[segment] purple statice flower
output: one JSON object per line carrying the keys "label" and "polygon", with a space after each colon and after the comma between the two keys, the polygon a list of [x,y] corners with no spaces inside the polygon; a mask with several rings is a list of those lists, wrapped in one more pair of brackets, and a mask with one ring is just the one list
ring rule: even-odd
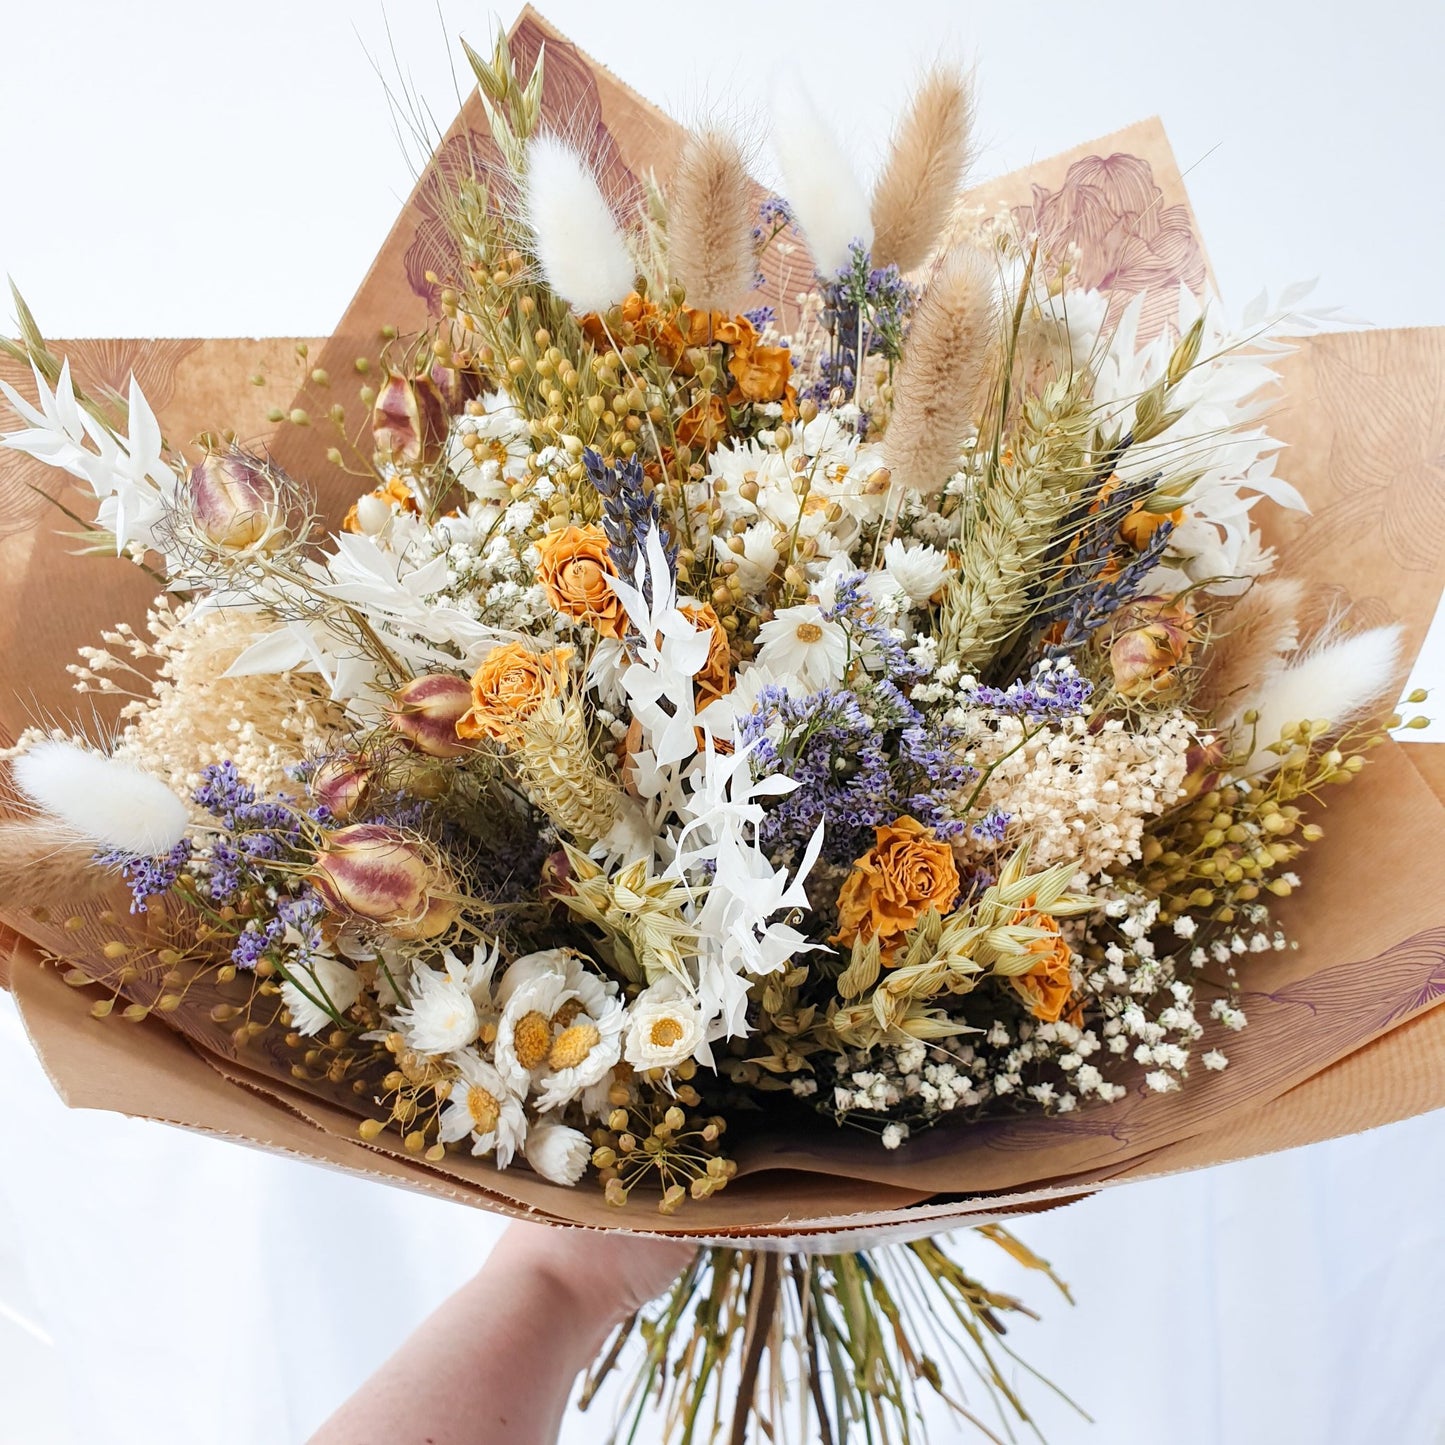
{"label": "purple statice flower", "polygon": [[[776,320],[776,310],[771,306],[765,305],[747,311],[743,313],[744,318],[760,332]],[[766,278],[759,277],[756,284],[761,285]]]}
{"label": "purple statice flower", "polygon": [[609,556],[620,575],[630,579],[636,574],[645,538],[649,531],[656,531],[665,542],[665,551],[670,568],[675,566],[678,547],[667,538],[658,496],[649,486],[640,461],[636,456],[624,459],[614,467],[609,465],[598,452],[589,448],[583,452],[582,461],[589,479],[601,498],[603,507],[602,526],[609,542]]}
{"label": "purple statice flower", "polygon": [[834,582],[833,601],[823,610],[824,620],[841,623],[847,630],[857,649],[867,659],[868,665],[890,683],[910,683],[924,676],[924,670],[910,658],[905,644],[878,614],[872,599],[864,590],[868,574],[859,570],[839,576]]}
{"label": "purple statice flower", "polygon": [[[303,964],[323,947],[321,920],[326,910],[317,896],[308,891],[292,897],[278,899],[274,915],[263,923],[253,920],[238,937],[232,951],[231,960],[240,969],[251,970],[265,957],[285,947],[289,949],[290,961]],[[297,936],[288,942],[288,933],[293,930]]]}
{"label": "purple statice flower", "polygon": [[303,848],[302,821],[289,801],[258,799],[254,788],[240,777],[234,763],[230,760],[204,768],[201,785],[193,791],[193,800],[218,820],[219,825],[208,849],[209,874],[206,891],[215,902],[232,901],[248,885],[261,881],[265,863],[284,860]]}
{"label": "purple statice flower", "polygon": [[146,912],[149,899],[166,893],[174,886],[191,861],[193,850],[192,841],[183,838],[166,855],[146,856],[115,849],[97,853],[95,860],[98,864],[118,870],[130,889],[132,900],[130,911],[134,913]]}
{"label": "purple statice flower", "polygon": [[978,685],[963,694],[965,702],[1002,714],[1021,718],[1029,722],[1072,717],[1082,713],[1093,690],[1092,684],[1076,672],[1070,664],[1046,661],[1036,665],[1027,681],[1017,680],[1006,688]]}
{"label": "purple statice flower", "polygon": [[972,837],[977,841],[997,844],[1002,842],[1013,816],[996,806],[990,808],[970,826],[969,831]]}
{"label": "purple statice flower", "polygon": [[974,771],[962,762],[960,740],[952,730],[925,719],[894,686],[869,684],[863,692],[833,688],[797,698],[779,684],[764,688],[741,728],[742,743],[753,745],[752,761],[756,775],[785,775],[798,785],[795,790],[767,804],[758,835],[764,847],[782,852],[804,847],[821,821],[825,826],[824,856],[834,862],[850,862],[872,845],[874,829],[907,813],[943,837],[956,837],[964,825],[952,816],[953,801]]}
{"label": "purple statice flower", "polygon": [[764,199],[759,206],[759,224],[754,227],[753,234],[755,242],[763,242],[769,239],[783,229],[794,224],[794,217],[788,202],[780,196],[773,195]]}
{"label": "purple statice flower", "polygon": [[901,356],[909,319],[921,293],[907,282],[896,266],[872,267],[868,249],[859,239],[851,242],[849,263],[835,275],[822,279],[823,321],[832,338],[830,349],[820,360],[817,379],[805,391],[814,400],[822,404],[836,388],[852,395],[862,358],[878,354],[896,362]]}

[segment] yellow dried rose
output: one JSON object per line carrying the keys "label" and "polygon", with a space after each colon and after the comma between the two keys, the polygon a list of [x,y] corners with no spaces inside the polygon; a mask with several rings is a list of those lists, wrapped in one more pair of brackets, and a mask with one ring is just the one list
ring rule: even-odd
{"label": "yellow dried rose", "polygon": [[829,941],[850,946],[857,939],[878,939],[886,964],[905,936],[929,908],[945,914],[955,905],[961,888],[952,848],[916,819],[906,815],[875,829],[875,846],[855,862],[840,891],[838,902],[838,931]]}
{"label": "yellow dried rose", "polygon": [[620,639],[626,631],[627,621],[625,609],[606,579],[617,575],[610,553],[608,540],[601,527],[593,525],[579,527],[574,525],[546,535],[536,543],[540,556],[538,576],[551,604],[559,613],[576,621],[588,623],[604,636]]}
{"label": "yellow dried rose", "polygon": [[519,641],[500,645],[487,654],[471,681],[472,706],[454,725],[458,737],[503,739],[535,711],[541,702],[560,691],[573,650],[564,647],[540,654]]}

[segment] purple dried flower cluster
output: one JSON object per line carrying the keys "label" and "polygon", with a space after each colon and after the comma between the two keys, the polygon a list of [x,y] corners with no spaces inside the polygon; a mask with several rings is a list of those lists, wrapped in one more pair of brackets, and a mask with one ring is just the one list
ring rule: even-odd
{"label": "purple dried flower cluster", "polygon": [[761,690],[754,712],[742,723],[742,742],[754,745],[753,764],[759,775],[780,773],[798,783],[797,789],[769,804],[759,830],[761,844],[780,853],[804,847],[821,821],[825,826],[823,856],[833,862],[850,862],[872,845],[874,828],[909,814],[944,838],[958,836],[964,825],[952,816],[952,802],[974,771],[961,761],[960,741],[953,730],[925,719],[891,684],[879,684],[862,697],[850,689],[830,689],[796,698],[778,684]]}
{"label": "purple dried flower cluster", "polygon": [[[231,954],[232,961],[238,968],[251,970],[265,957],[285,944],[288,951],[288,962],[304,964],[323,947],[321,921],[326,911],[320,899],[308,891],[294,897],[284,897],[277,901],[274,915],[263,925],[253,920],[239,936]],[[296,937],[287,942],[287,934],[293,929]]]}
{"label": "purple dried flower cluster", "polygon": [[241,779],[234,763],[229,760],[203,769],[201,785],[193,792],[193,800],[218,820],[221,826],[209,847],[207,893],[216,902],[231,902],[248,886],[263,882],[264,864],[284,859],[302,848],[301,820],[293,807],[285,801],[259,801],[254,788]]}
{"label": "purple dried flower cluster", "polygon": [[95,861],[101,865],[119,870],[132,895],[131,913],[146,912],[149,899],[164,894],[175,886],[181,874],[191,862],[193,846],[189,839],[182,839],[166,854],[153,857],[130,853],[119,849],[107,850],[96,855]]}
{"label": "purple dried flower cluster", "polygon": [[836,388],[851,396],[855,388],[860,358],[880,354],[896,362],[901,356],[908,323],[920,293],[904,279],[897,266],[872,268],[869,252],[860,240],[851,243],[849,265],[822,283],[823,321],[833,340],[829,352],[820,359],[818,378],[804,393],[822,405]]}
{"label": "purple dried flower cluster", "polygon": [[1127,603],[1139,594],[1148,575],[1161,561],[1168,547],[1175,524],[1166,518],[1157,527],[1143,549],[1132,557],[1111,577],[1102,576],[1102,567],[1092,586],[1080,591],[1073,599],[1063,637],[1049,652],[1056,656],[1073,651]]}
{"label": "purple dried flower cluster", "polygon": [[963,694],[964,702],[1001,714],[1018,717],[1030,722],[1071,717],[1083,712],[1094,686],[1068,665],[1044,662],[1035,666],[1028,681],[1014,681],[1006,689],[979,684]]}
{"label": "purple dried flower cluster", "polygon": [[1001,843],[1006,835],[1012,816],[1001,808],[992,807],[968,828],[971,835],[977,841],[996,844]]}
{"label": "purple dried flower cluster", "polygon": [[[608,539],[610,558],[620,574],[629,580],[636,573],[645,537],[652,530],[666,540],[659,499],[647,482],[641,463],[636,456],[624,459],[614,467],[609,465],[598,452],[589,448],[583,452],[582,461],[589,479],[602,500],[603,510],[601,524]],[[676,543],[668,541],[665,549],[669,566],[675,566],[677,551]]]}

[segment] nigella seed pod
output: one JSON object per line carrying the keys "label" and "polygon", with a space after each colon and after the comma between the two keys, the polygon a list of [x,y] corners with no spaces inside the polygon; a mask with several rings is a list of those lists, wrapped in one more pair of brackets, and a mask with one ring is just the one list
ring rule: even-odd
{"label": "nigella seed pod", "polygon": [[460,415],[464,411],[466,403],[482,395],[484,389],[482,377],[476,370],[466,367],[450,366],[437,362],[432,365],[429,375],[450,416]]}
{"label": "nigella seed pod", "polygon": [[338,914],[380,926],[400,938],[426,939],[444,932],[455,921],[458,911],[455,902],[435,896],[452,890],[452,883],[444,871],[419,847],[396,830],[382,824],[354,824],[327,833],[306,879],[328,908]]}
{"label": "nigella seed pod", "polygon": [[252,548],[273,551],[286,540],[279,487],[274,473],[265,461],[237,447],[224,452],[210,452],[192,467],[187,480],[186,503],[197,530],[216,547],[229,551],[240,551]]}
{"label": "nigella seed pod", "polygon": [[408,377],[392,371],[376,395],[372,412],[372,425],[377,464],[405,468],[433,465],[443,455],[449,427],[448,407],[441,391],[430,376]]}
{"label": "nigella seed pod", "polygon": [[1140,697],[1167,690],[1176,680],[1176,669],[1189,660],[1194,635],[1195,615],[1187,600],[1151,596],[1136,599],[1120,610],[1115,623],[1109,653],[1116,689],[1124,697]]}
{"label": "nigella seed pod", "polygon": [[358,757],[340,756],[326,761],[317,768],[310,781],[310,792],[314,802],[326,808],[332,820],[344,823],[355,817],[364,803],[371,786],[373,770],[370,764]]}
{"label": "nigella seed pod", "polygon": [[430,757],[446,759],[461,757],[471,750],[470,745],[457,736],[457,722],[470,710],[473,701],[470,683],[458,677],[439,674],[413,678],[392,694],[395,706],[387,713],[391,727],[416,750]]}

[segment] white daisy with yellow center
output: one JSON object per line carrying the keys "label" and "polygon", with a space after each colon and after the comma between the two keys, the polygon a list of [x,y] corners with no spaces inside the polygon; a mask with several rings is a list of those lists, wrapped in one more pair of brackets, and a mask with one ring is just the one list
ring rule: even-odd
{"label": "white daisy with yellow center", "polygon": [[758,662],[776,674],[797,679],[812,691],[839,686],[843,681],[848,659],[849,645],[847,632],[838,622],[828,619],[820,607],[812,603],[778,609],[773,618],[762,625],[758,633]]}
{"label": "white daisy with yellow center", "polygon": [[638,1070],[674,1068],[694,1055],[705,1039],[704,1020],[696,1000],[688,994],[679,981],[669,976],[651,985],[634,1000],[629,1010],[629,1022],[624,1049],[625,1060]]}
{"label": "white daisy with yellow center", "polygon": [[527,1135],[527,1122],[522,1099],[494,1067],[471,1049],[451,1054],[450,1059],[459,1071],[440,1119],[438,1137],[441,1143],[450,1143],[472,1137],[472,1155],[481,1156],[492,1153],[499,1168],[507,1168]]}
{"label": "white daisy with yellow center", "polygon": [[565,1105],[605,1078],[618,1063],[621,1053],[622,1033],[627,1023],[627,1013],[620,999],[608,993],[595,1008],[578,1014],[556,1033],[548,1056],[546,1069],[536,1081],[535,1106],[540,1113]]}

